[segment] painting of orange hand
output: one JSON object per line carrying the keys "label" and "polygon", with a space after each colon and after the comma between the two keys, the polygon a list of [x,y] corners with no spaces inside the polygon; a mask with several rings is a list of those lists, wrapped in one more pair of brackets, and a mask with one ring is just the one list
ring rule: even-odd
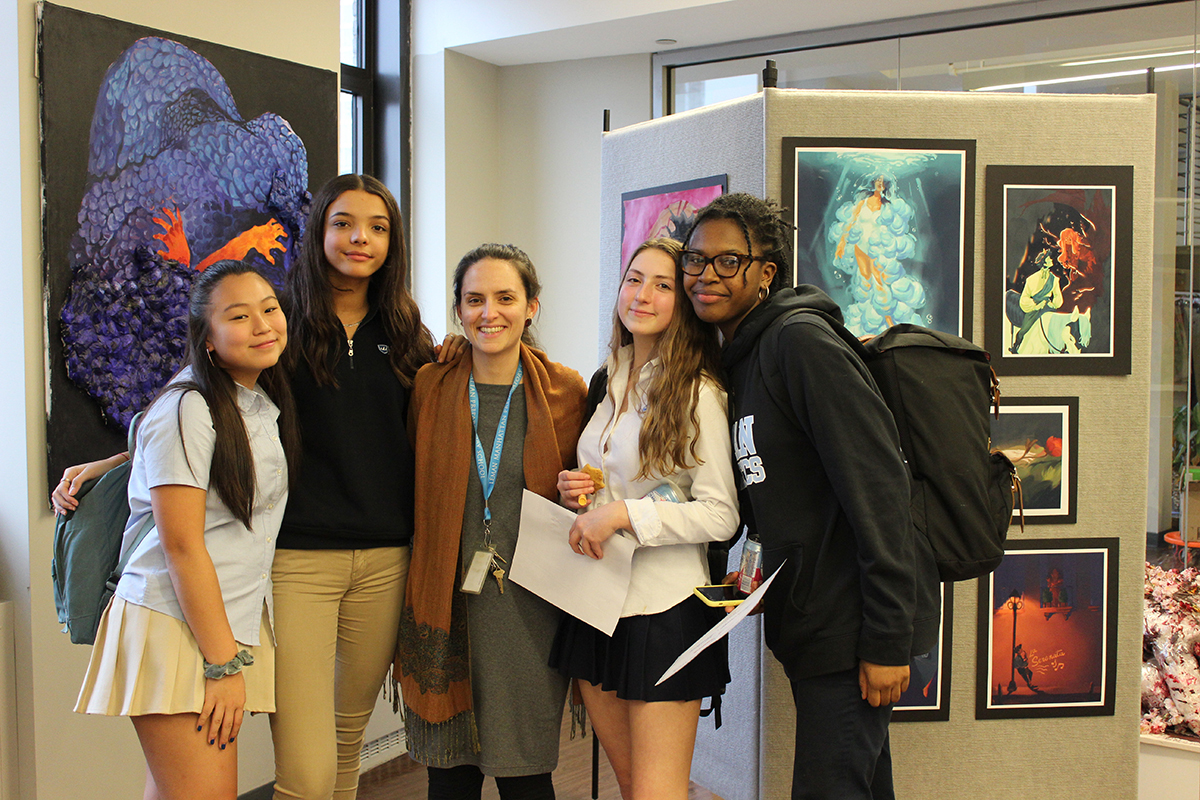
{"label": "painting of orange hand", "polygon": [[153,238],[163,242],[166,251],[159,251],[165,259],[175,261],[184,266],[190,265],[191,255],[190,250],[183,227],[182,216],[178,209],[162,208],[163,212],[167,218],[154,217],[153,221],[159,224],[165,229],[161,232],[153,234]]}
{"label": "painting of orange hand", "polygon": [[288,232],[273,218],[266,224],[255,226],[243,232],[206,258],[197,266],[197,270],[202,270],[219,260],[225,259],[242,260],[250,250],[256,250],[271,264],[275,263],[273,251],[285,251],[287,246],[278,240],[288,237]]}

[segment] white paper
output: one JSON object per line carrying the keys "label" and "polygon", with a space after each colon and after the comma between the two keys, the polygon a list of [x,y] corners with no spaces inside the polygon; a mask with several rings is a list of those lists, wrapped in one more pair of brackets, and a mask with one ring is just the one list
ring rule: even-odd
{"label": "white paper", "polygon": [[576,553],[569,546],[568,533],[576,517],[576,513],[524,489],[518,539],[511,566],[511,580],[580,620],[611,636],[618,622],[629,589],[632,559],[637,542],[618,533],[604,543],[604,558],[597,560]]}
{"label": "white paper", "polygon": [[722,638],[748,616],[761,600],[764,594],[782,568],[782,563],[779,568],[757,589],[723,619],[680,655],[665,673],[658,680],[655,685],[661,684],[684,667],[705,649]]}

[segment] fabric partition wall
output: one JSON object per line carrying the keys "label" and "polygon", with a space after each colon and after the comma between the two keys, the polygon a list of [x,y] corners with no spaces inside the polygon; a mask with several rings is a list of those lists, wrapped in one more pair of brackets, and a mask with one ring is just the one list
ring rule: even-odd
{"label": "fabric partition wall", "polygon": [[[979,796],[1019,796],[1062,786],[1072,796],[1136,797],[1137,788],[1145,507],[1147,494],[1151,352],[1156,102],[1154,96],[1045,95],[885,92],[834,92],[768,89],[757,95],[640,124],[605,135],[602,149],[601,342],[607,342],[619,271],[622,193],[721,173],[729,175],[728,189],[781,199],[783,137],[975,140],[972,339],[984,343],[985,188],[988,165],[1133,166],[1133,223],[1131,373],[1123,376],[1002,376],[1003,393],[1023,397],[1079,395],[1078,511],[1075,524],[1011,529],[1009,537],[1117,537],[1120,541],[1115,716],[975,720],[977,599],[975,581],[960,584],[954,594],[949,721],[892,723],[897,796]],[[786,797],[790,783],[794,716],[789,684],[777,662],[763,650],[756,620],[736,631],[730,643],[732,683],[724,705],[724,727],[715,732],[702,720],[692,778],[727,799]]]}

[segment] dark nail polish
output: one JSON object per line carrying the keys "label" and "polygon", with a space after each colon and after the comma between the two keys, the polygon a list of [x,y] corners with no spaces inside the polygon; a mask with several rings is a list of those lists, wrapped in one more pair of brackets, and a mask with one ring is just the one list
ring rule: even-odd
{"label": "dark nail polish", "polygon": [[215,743],[215,739],[210,739],[209,742],[210,745],[212,745]]}
{"label": "dark nail polish", "polygon": [[203,727],[202,725],[200,726],[198,726],[197,729],[198,732],[202,731]]}
{"label": "dark nail polish", "polygon": [[236,737],[231,737],[229,740],[230,743],[234,742]]}
{"label": "dark nail polish", "polygon": [[225,744],[221,744],[223,745],[220,745],[220,749],[222,750],[226,749],[226,745]]}

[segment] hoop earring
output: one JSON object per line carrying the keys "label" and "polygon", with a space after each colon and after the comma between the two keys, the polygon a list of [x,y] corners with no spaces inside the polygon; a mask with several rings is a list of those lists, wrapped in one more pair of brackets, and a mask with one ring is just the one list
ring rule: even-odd
{"label": "hoop earring", "polygon": [[770,292],[770,286],[760,286],[758,294],[759,302],[765,302],[769,296]]}
{"label": "hoop earring", "polygon": [[213,360],[212,351],[211,349],[206,349],[207,356],[211,366],[215,368],[215,364]]}

